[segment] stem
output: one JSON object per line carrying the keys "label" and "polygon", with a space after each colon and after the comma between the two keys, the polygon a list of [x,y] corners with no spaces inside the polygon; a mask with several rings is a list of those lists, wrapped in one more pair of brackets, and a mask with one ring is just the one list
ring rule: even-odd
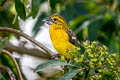
{"label": "stem", "polygon": [[50,54],[48,55],[52,55],[52,51],[50,50],[46,47],[31,37],[30,37],[26,34],[18,30],[5,27],[0,27],[0,31],[5,31],[9,32],[14,33],[27,39],[38,46],[39,47],[48,53]]}
{"label": "stem", "polygon": [[8,71],[9,77],[10,75],[10,80],[16,80],[14,73],[11,71],[11,69],[6,66],[0,64],[0,69],[5,70],[7,73]]}
{"label": "stem", "polygon": [[11,53],[6,50],[2,50],[2,53],[5,54],[11,58],[17,70],[18,74],[19,80],[23,80],[19,67],[15,59],[12,57]]}

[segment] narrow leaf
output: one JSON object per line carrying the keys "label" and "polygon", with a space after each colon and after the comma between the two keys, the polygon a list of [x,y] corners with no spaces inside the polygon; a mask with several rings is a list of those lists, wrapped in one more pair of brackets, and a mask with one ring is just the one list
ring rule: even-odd
{"label": "narrow leaf", "polygon": [[18,15],[21,19],[25,20],[26,18],[26,13],[24,5],[21,1],[22,0],[15,0],[15,7]]}
{"label": "narrow leaf", "polygon": [[0,6],[3,6],[7,0],[0,0]]}
{"label": "narrow leaf", "polygon": [[77,73],[81,71],[81,69],[76,69],[78,70],[72,70],[67,73],[58,80],[69,80],[74,77]]}
{"label": "narrow leaf", "polygon": [[[15,77],[16,78],[16,80],[20,80],[18,78],[19,75],[18,75],[17,69],[13,61],[13,59],[12,58],[3,52],[0,54],[0,64],[4,65],[5,66],[11,69],[7,71],[10,72],[9,75],[13,74],[12,77]],[[4,77],[8,80],[8,76],[6,76],[6,73],[4,74],[5,76]],[[10,72],[10,71],[12,71]],[[12,73],[11,72],[12,72]]]}
{"label": "narrow leaf", "polygon": [[93,75],[95,70],[92,68],[89,70],[88,76],[89,76]]}
{"label": "narrow leaf", "polygon": [[93,20],[91,20],[89,25],[88,26],[88,40],[93,41],[95,41],[97,39],[99,30],[103,27],[103,19],[102,21],[103,17],[104,16],[98,16]]}
{"label": "narrow leaf", "polygon": [[0,53],[2,51],[5,46],[5,44],[7,40],[7,38],[3,39],[3,41],[0,37]]}
{"label": "narrow leaf", "polygon": [[32,9],[31,13],[33,18],[35,18],[36,17],[39,10],[40,4],[40,0],[32,0]]}
{"label": "narrow leaf", "polygon": [[52,10],[54,10],[57,2],[58,3],[61,1],[59,0],[49,0],[49,3]]}
{"label": "narrow leaf", "polygon": [[4,76],[0,73],[0,80],[6,80]]}
{"label": "narrow leaf", "polygon": [[37,66],[35,70],[33,71],[36,72],[37,72],[43,69],[45,69],[49,67],[58,66],[75,66],[73,65],[68,63],[57,61],[59,60],[50,60]]}
{"label": "narrow leaf", "polygon": [[120,80],[120,74],[117,74],[117,76],[118,80]]}
{"label": "narrow leaf", "polygon": [[39,11],[40,5],[42,3],[46,1],[44,0],[32,0],[32,8],[31,13],[33,18],[35,18],[37,15]]}
{"label": "narrow leaf", "polygon": [[48,16],[44,13],[40,15],[37,20],[34,26],[32,32],[34,38],[40,30],[41,25],[43,25],[43,21],[42,20],[46,17]]}

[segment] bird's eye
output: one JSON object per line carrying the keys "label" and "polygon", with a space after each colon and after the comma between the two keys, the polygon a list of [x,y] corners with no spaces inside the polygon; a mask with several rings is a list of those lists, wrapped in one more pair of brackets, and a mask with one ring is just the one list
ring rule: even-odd
{"label": "bird's eye", "polygon": [[53,21],[57,21],[57,19],[55,18],[53,18]]}

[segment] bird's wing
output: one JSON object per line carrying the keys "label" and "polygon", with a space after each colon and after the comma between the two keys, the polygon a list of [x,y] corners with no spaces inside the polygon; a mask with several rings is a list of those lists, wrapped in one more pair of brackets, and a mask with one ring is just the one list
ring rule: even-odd
{"label": "bird's wing", "polygon": [[77,42],[79,45],[79,42],[75,35],[72,31],[73,30],[67,29],[66,31],[69,37],[69,40],[74,46]]}

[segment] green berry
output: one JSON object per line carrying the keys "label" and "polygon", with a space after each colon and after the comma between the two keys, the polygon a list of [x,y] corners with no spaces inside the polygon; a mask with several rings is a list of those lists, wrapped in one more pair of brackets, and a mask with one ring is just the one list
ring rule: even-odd
{"label": "green berry", "polygon": [[104,45],[103,44],[103,49],[106,50],[108,50],[108,48]]}
{"label": "green berry", "polygon": [[101,58],[101,61],[104,61],[104,58]]}
{"label": "green berry", "polygon": [[102,64],[103,63],[99,62],[98,65],[101,66]]}
{"label": "green berry", "polygon": [[99,78],[102,78],[102,75],[98,75]]}
{"label": "green berry", "polygon": [[83,60],[82,56],[79,60],[79,62],[82,62]]}

